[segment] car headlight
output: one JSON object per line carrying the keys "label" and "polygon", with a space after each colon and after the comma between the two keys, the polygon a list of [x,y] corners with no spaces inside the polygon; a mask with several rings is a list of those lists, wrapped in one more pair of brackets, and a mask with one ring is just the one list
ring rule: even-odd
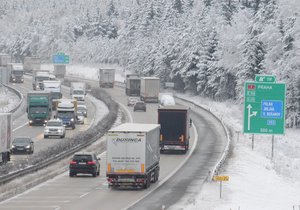
{"label": "car headlight", "polygon": [[12,145],[12,148],[15,148],[15,145]]}
{"label": "car headlight", "polygon": [[49,129],[47,128],[43,131],[48,132],[49,132]]}
{"label": "car headlight", "polygon": [[27,145],[26,147],[27,149],[30,148],[30,145]]}

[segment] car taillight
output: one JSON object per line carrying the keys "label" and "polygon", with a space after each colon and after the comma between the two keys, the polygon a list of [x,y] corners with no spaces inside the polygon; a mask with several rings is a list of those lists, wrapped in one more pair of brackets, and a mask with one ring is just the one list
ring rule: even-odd
{"label": "car taillight", "polygon": [[76,161],[72,161],[71,160],[70,165],[77,164],[77,162]]}
{"label": "car taillight", "polygon": [[88,165],[95,165],[97,163],[94,161],[88,161]]}
{"label": "car taillight", "polygon": [[110,183],[114,182],[116,180],[113,178],[109,178],[106,180]]}

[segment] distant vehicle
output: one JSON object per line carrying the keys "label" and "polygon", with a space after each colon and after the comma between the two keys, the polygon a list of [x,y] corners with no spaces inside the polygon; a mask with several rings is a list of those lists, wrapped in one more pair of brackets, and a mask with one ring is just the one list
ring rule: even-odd
{"label": "distant vehicle", "polygon": [[24,81],[24,73],[23,64],[21,63],[10,63],[6,65],[9,70],[10,74],[10,82],[15,83],[23,83]]}
{"label": "distant vehicle", "polygon": [[32,82],[33,90],[38,90],[38,89],[42,90],[44,89],[43,86],[43,81],[46,80],[50,80],[50,75],[49,70],[33,70],[32,78]]}
{"label": "distant vehicle", "polygon": [[159,163],[160,159],[159,144],[159,135],[160,125],[156,124],[125,123],[109,130],[107,134],[107,170],[106,174],[109,187],[125,187],[148,188],[152,182],[153,183],[157,181],[159,176],[160,167]]}
{"label": "distant vehicle", "polygon": [[7,65],[7,64],[11,63],[12,59],[11,60],[11,55],[5,54],[0,54],[0,66],[2,66],[6,67]]}
{"label": "distant vehicle", "polygon": [[54,64],[54,75],[58,78],[64,78],[66,73],[66,65],[62,64]]}
{"label": "distant vehicle", "polygon": [[3,164],[8,163],[6,162],[10,161],[11,149],[11,144],[12,126],[12,114],[10,113],[0,113],[0,125],[1,123],[0,132],[0,137],[1,135],[0,143],[0,165]]}
{"label": "distant vehicle", "polygon": [[156,77],[141,77],[140,96],[141,100],[147,102],[158,102],[158,98],[160,89],[160,79]]}
{"label": "distant vehicle", "polygon": [[159,104],[162,106],[166,106],[175,105],[176,103],[174,97],[170,95],[163,95],[160,97]]}
{"label": "distant vehicle", "polygon": [[56,106],[56,117],[57,119],[61,119],[66,127],[70,127],[73,129],[75,129],[75,125],[77,120],[77,100],[73,99],[57,99]]}
{"label": "distant vehicle", "polygon": [[126,95],[131,96],[140,96],[140,86],[141,80],[139,76],[138,75],[130,74],[128,75],[126,75]]}
{"label": "distant vehicle", "polygon": [[65,126],[63,124],[62,120],[56,119],[50,119],[45,126],[44,131],[44,138],[48,138],[50,136],[59,136],[60,138],[64,138],[66,133]]}
{"label": "distant vehicle", "polygon": [[140,99],[136,97],[128,97],[127,102],[127,106],[134,106],[136,102],[140,101]]}
{"label": "distant vehicle", "polygon": [[41,59],[37,56],[30,56],[32,57],[26,56],[28,57],[24,57],[23,63],[25,72],[32,72],[33,70],[37,70],[41,69]]}
{"label": "distant vehicle", "polygon": [[60,99],[62,98],[61,85],[61,81],[57,80],[43,80],[43,83],[44,91],[50,92],[51,93],[52,109],[55,110],[56,108],[56,99]]}
{"label": "distant vehicle", "polygon": [[114,87],[115,77],[115,69],[99,69],[99,86],[102,87],[107,87],[112,88]]}
{"label": "distant vehicle", "polygon": [[185,153],[188,151],[189,147],[190,132],[189,132],[191,125],[190,112],[190,108],[180,105],[175,105],[173,106],[165,106],[158,109],[158,122],[161,126],[160,133],[160,148],[161,152],[168,151],[166,150],[173,151],[182,151]]}
{"label": "distant vehicle", "polygon": [[80,124],[84,124],[84,121],[85,117],[82,112],[77,112],[77,123]]}
{"label": "distant vehicle", "polygon": [[72,99],[76,99],[78,101],[84,101],[85,99],[86,93],[87,95],[86,88],[86,83],[82,82],[71,82],[70,93]]}
{"label": "distant vehicle", "polygon": [[100,158],[97,158],[95,154],[93,153],[83,152],[79,152],[74,154],[69,165],[69,176],[72,177],[77,175],[78,174],[92,174],[93,176],[94,177],[99,176],[100,172],[100,161],[99,163]]}
{"label": "distant vehicle", "polygon": [[146,112],[146,106],[145,102],[141,101],[138,101],[138,103],[137,101],[133,107],[133,111],[137,111],[140,110]]}
{"label": "distant vehicle", "polygon": [[17,137],[13,140],[11,150],[12,154],[21,153],[33,154],[34,150],[34,143],[31,137]]}
{"label": "distant vehicle", "polygon": [[86,105],[79,104],[81,105],[77,105],[77,113],[82,113],[84,117],[87,117],[87,109]]}
{"label": "distant vehicle", "polygon": [[42,91],[31,91],[27,93],[27,106],[26,110],[28,119],[29,121],[29,125],[39,124],[43,125],[45,123],[51,118],[52,112],[52,105],[50,92]]}

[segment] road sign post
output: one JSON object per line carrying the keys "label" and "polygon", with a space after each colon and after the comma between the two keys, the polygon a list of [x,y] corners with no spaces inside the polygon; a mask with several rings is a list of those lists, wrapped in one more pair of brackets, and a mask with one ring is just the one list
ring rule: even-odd
{"label": "road sign post", "polygon": [[245,82],[244,108],[244,127],[243,129],[244,133],[255,134],[284,134],[285,130],[285,84],[281,83],[261,82]]}
{"label": "road sign post", "polygon": [[217,176],[213,176],[213,180],[216,181],[220,181],[220,200],[222,197],[222,182],[225,181],[229,181],[229,176],[223,176],[225,175],[221,176],[215,175]]}

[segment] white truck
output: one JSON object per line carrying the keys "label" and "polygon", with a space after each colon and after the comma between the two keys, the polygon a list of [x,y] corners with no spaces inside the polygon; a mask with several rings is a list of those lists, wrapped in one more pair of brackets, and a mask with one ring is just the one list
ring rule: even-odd
{"label": "white truck", "polygon": [[115,69],[99,69],[99,86],[102,87],[108,87],[112,88],[114,87],[115,77]]}
{"label": "white truck", "polygon": [[55,101],[56,99],[60,99],[62,98],[61,85],[61,81],[57,80],[43,80],[43,83],[44,91],[50,92],[51,93],[52,109],[53,111],[56,107]]}
{"label": "white truck", "polygon": [[158,102],[160,87],[160,79],[157,77],[141,77],[140,96],[141,100],[145,102]]}
{"label": "white truck", "polygon": [[24,57],[23,64],[25,72],[32,72],[33,70],[37,70],[41,69],[41,59],[37,56],[26,56],[28,57]]}
{"label": "white truck", "polygon": [[4,164],[10,161],[11,150],[11,146],[12,128],[12,114],[10,113],[0,113],[0,131],[1,135],[0,144],[0,164]]}
{"label": "white truck", "polygon": [[11,60],[11,55],[5,54],[0,54],[0,66],[7,66],[8,63],[11,63],[12,59]]}
{"label": "white truck", "polygon": [[50,80],[50,74],[49,70],[33,70],[32,78],[32,82],[33,90],[37,90],[38,89],[43,90],[43,81],[46,80]]}
{"label": "white truck", "polygon": [[106,174],[109,187],[125,187],[148,188],[151,182],[155,182],[158,180],[160,167],[159,165],[160,157],[159,138],[160,128],[160,124],[149,124],[125,123],[109,130],[107,134],[107,170]]}
{"label": "white truck", "polygon": [[63,124],[67,127],[72,127],[70,128],[75,129],[75,125],[77,122],[77,100],[71,99],[57,99],[56,102],[56,113],[55,117],[58,119],[62,120]]}
{"label": "white truck", "polygon": [[0,83],[2,83],[8,85],[9,83],[10,72],[8,68],[7,70],[7,67],[0,66]]}
{"label": "white truck", "polygon": [[9,81],[13,83],[23,83],[24,81],[24,71],[23,64],[21,63],[8,63],[7,66],[8,71],[9,69],[10,76]]}
{"label": "white truck", "polygon": [[54,64],[54,75],[58,78],[64,78],[66,73],[66,65],[62,64]]}
{"label": "white truck", "polygon": [[82,82],[71,82],[70,93],[72,99],[75,99],[79,101],[84,101],[85,99],[85,95],[87,94],[86,91],[86,83]]}

